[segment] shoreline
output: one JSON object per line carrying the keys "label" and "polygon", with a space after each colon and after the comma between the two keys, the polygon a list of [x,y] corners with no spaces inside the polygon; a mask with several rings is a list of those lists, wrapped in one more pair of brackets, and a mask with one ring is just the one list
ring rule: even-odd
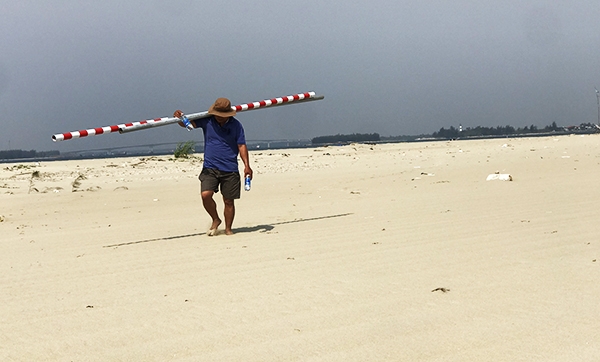
{"label": "shoreline", "polygon": [[[537,133],[517,135],[479,136],[473,136],[460,138],[446,139],[422,138],[421,137],[409,140],[392,140],[388,139],[384,140],[368,142],[342,142],[327,144],[311,144],[309,140],[260,140],[248,141],[249,151],[268,150],[273,150],[322,147],[345,146],[353,144],[385,144],[408,143],[433,142],[464,141],[474,140],[495,139],[528,138],[569,136],[580,135],[593,135],[599,133],[595,130],[588,131],[584,130],[579,132],[570,131],[564,132]],[[7,163],[16,163],[39,162],[61,161],[111,158],[132,157],[144,157],[172,155],[175,150],[153,152],[143,151],[133,152],[127,153],[126,151],[112,152],[115,150],[121,150],[131,148],[152,148],[156,146],[172,145],[175,146],[183,142],[177,142],[173,143],[165,143],[129,146],[70,151],[56,157],[43,157],[19,159],[0,159],[0,164]],[[203,148],[203,142],[196,142],[196,146]],[[271,144],[276,145],[271,148]]]}

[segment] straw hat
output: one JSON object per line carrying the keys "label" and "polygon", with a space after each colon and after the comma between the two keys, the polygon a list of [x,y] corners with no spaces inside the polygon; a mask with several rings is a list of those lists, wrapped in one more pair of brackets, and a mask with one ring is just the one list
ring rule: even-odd
{"label": "straw hat", "polygon": [[231,102],[226,98],[218,98],[213,105],[209,107],[208,113],[212,115],[223,117],[230,117],[236,115],[236,111],[231,108]]}

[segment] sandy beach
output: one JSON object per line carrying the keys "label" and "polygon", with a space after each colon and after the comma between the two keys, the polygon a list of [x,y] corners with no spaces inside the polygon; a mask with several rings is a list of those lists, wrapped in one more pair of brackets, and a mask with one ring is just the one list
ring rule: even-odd
{"label": "sandy beach", "polygon": [[[600,354],[600,223],[600,135],[570,136],[320,147],[312,149],[254,150],[250,153],[254,176],[252,187],[236,204],[235,235],[206,236],[210,221],[200,203],[198,178],[202,153],[182,162],[166,156],[8,164],[0,164],[0,269],[1,361],[595,361]],[[494,173],[511,175],[513,181],[485,180]],[[219,213],[223,202],[217,197]]]}

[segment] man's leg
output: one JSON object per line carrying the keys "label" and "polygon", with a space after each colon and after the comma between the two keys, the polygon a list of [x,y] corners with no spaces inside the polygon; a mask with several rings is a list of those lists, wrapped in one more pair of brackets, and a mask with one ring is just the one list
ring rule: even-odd
{"label": "man's leg", "polygon": [[221,223],[221,220],[218,215],[216,203],[213,198],[214,191],[202,191],[201,194],[203,205],[205,209],[212,219],[212,224],[208,233],[209,237],[215,235],[218,227]]}
{"label": "man's leg", "polygon": [[225,229],[226,236],[227,235],[233,235],[232,226],[235,215],[235,210],[234,199],[227,199],[223,196],[224,206]]}

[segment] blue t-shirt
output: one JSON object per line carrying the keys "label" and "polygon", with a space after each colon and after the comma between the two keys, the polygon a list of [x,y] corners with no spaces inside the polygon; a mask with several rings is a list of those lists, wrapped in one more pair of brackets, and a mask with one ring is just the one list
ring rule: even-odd
{"label": "blue t-shirt", "polygon": [[217,169],[226,172],[238,172],[238,164],[237,157],[239,153],[238,145],[246,143],[244,131],[242,124],[232,116],[222,127],[213,116],[195,121],[197,127],[202,128],[204,135],[204,167]]}

